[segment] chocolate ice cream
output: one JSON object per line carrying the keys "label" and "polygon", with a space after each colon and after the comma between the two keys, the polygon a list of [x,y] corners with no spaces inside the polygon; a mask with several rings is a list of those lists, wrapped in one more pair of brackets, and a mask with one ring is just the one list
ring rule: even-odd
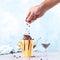
{"label": "chocolate ice cream", "polygon": [[32,40],[32,37],[29,35],[24,35],[23,38],[23,40]]}

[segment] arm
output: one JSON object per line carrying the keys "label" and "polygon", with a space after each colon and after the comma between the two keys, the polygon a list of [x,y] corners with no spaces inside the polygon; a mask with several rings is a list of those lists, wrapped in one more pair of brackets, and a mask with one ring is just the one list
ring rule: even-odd
{"label": "arm", "polygon": [[45,0],[43,3],[44,6],[46,10],[50,9],[51,8],[56,5],[56,4],[60,2],[60,0]]}
{"label": "arm", "polygon": [[30,9],[26,18],[26,22],[28,23],[32,23],[34,21],[38,18],[44,15],[45,12],[60,2],[60,0],[45,0],[45,1],[38,5],[33,7]]}

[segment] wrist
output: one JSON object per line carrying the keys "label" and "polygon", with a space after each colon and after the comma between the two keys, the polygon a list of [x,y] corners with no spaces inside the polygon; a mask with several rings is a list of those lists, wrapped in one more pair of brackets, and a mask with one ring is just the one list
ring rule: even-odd
{"label": "wrist", "polygon": [[41,10],[45,12],[45,11],[49,10],[47,8],[46,2],[45,4],[45,1],[40,4],[39,3],[39,8],[40,12]]}

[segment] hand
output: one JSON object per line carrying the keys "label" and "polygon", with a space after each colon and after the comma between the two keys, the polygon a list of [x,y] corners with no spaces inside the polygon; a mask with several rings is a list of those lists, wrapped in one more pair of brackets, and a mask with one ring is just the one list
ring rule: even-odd
{"label": "hand", "polygon": [[44,2],[39,5],[35,6],[30,9],[26,18],[26,22],[28,23],[32,23],[34,21],[38,18],[44,15],[45,12],[54,6],[58,3],[60,2],[60,0],[45,0]]}
{"label": "hand", "polygon": [[30,9],[26,18],[26,22],[28,23],[32,23],[34,21],[38,18],[44,15],[45,11],[44,7],[43,9],[43,4],[42,4],[35,6]]}

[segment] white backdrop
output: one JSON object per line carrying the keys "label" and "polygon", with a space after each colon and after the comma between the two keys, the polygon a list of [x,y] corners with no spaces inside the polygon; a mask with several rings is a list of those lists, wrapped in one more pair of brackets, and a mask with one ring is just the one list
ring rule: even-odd
{"label": "white backdrop", "polygon": [[[7,45],[15,49],[17,49],[17,42],[22,39],[22,37],[25,32],[26,24],[25,19],[29,9],[31,7],[41,3],[43,0],[3,0],[5,1],[1,0],[0,1],[0,47],[4,46],[5,45],[6,46]],[[51,9],[47,12],[46,13],[43,17],[38,19],[33,23],[32,23],[30,28],[31,36],[35,39],[37,46],[35,49],[39,50],[44,51],[43,46],[42,48],[41,43],[46,41],[51,43],[50,48],[49,46],[48,51],[59,51],[60,49],[60,4],[57,5],[53,8]],[[36,39],[37,41],[40,36],[41,38],[42,39],[37,42]]]}

